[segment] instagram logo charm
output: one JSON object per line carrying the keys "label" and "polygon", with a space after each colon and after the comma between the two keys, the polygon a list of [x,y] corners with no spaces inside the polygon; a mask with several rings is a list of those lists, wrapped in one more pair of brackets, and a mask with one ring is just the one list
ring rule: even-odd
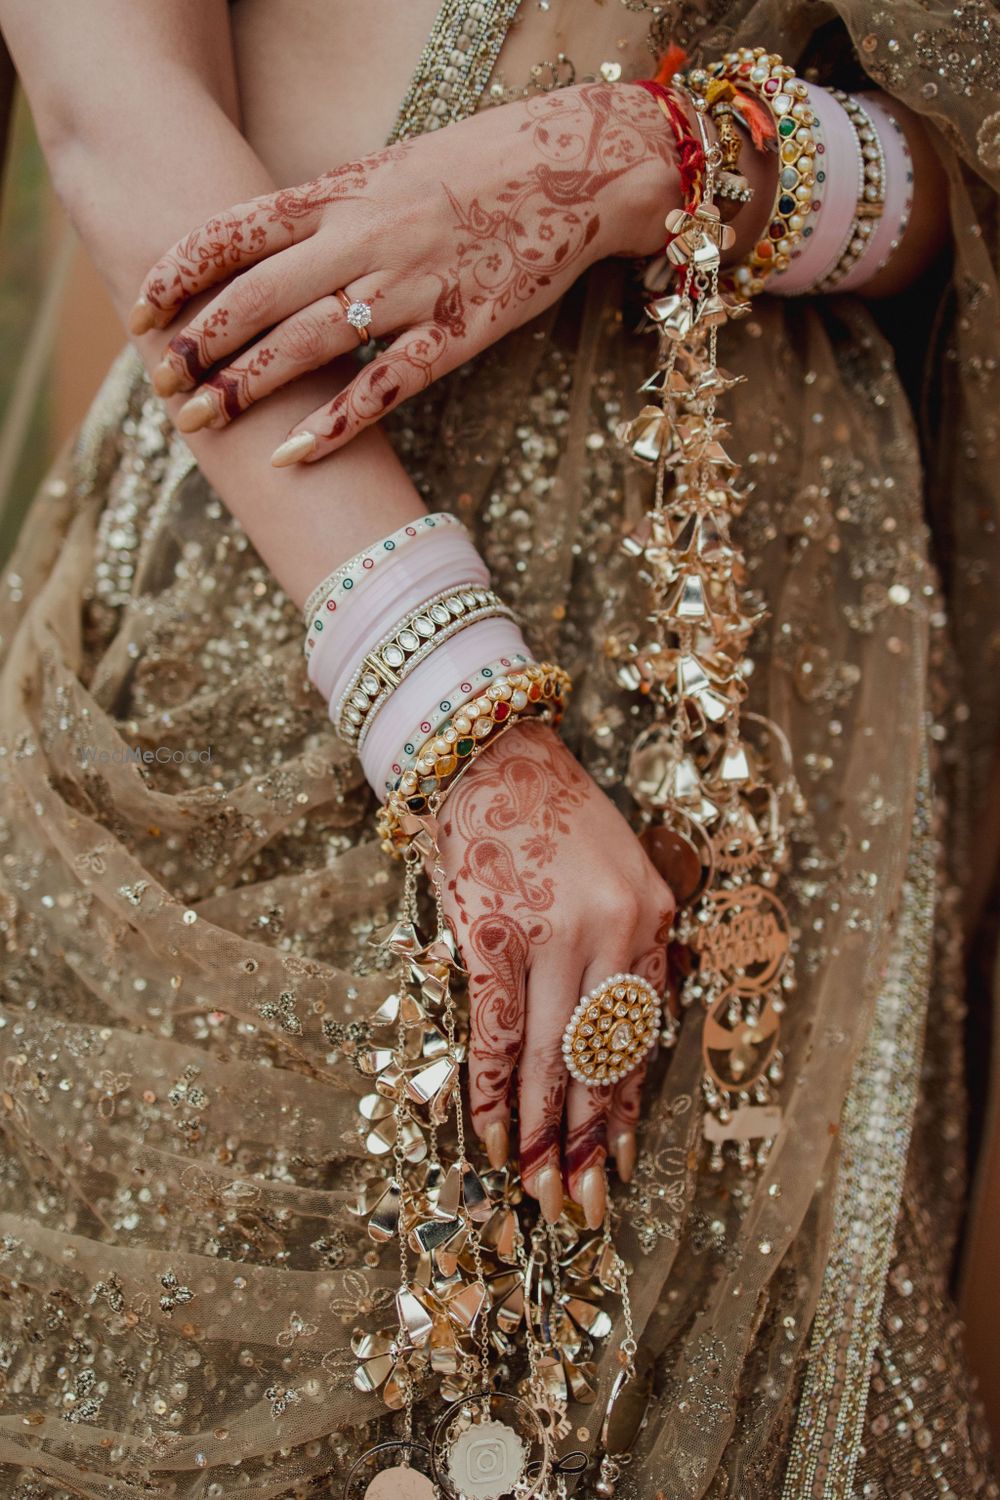
{"label": "instagram logo charm", "polygon": [[459,1436],[450,1449],[448,1456],[449,1477],[455,1489],[464,1500],[497,1500],[511,1492],[523,1474],[527,1456],[526,1447],[520,1436],[509,1425],[496,1421],[486,1421],[470,1427]]}

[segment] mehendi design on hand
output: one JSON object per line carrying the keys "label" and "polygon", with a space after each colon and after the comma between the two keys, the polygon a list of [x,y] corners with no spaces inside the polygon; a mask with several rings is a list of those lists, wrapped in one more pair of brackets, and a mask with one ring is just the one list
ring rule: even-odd
{"label": "mehendi design on hand", "polygon": [[553,929],[546,915],[556,905],[555,881],[540,875],[537,866],[550,858],[549,843],[556,831],[567,831],[569,812],[581,805],[589,792],[585,774],[570,761],[570,778],[563,763],[555,763],[555,748],[534,735],[515,755],[507,754],[496,764],[483,763],[456,803],[445,836],[454,829],[462,840],[463,862],[448,884],[460,928],[460,940],[469,972],[472,1013],[470,1057],[479,1081],[473,1104],[473,1120],[479,1122],[508,1100],[511,1077],[520,1053],[524,1028],[526,978],[531,956],[550,941]]}
{"label": "mehendi design on hand", "polygon": [[[171,341],[154,381],[163,396],[190,389],[231,356],[205,383],[206,400],[189,413],[185,430],[222,425],[281,385],[355,347],[356,339],[343,334],[313,341],[314,358],[289,356],[279,337],[289,324],[321,309],[340,286],[368,299],[373,284],[385,298],[377,338],[398,335],[349,385],[291,432],[315,435],[308,461],[333,450],[540,310],[564,290],[592,258],[610,185],[646,161],[663,161],[665,174],[673,170],[670,137],[646,93],[593,82],[507,107],[519,111],[507,144],[524,136],[523,168],[507,176],[486,150],[484,188],[438,177],[441,213],[428,209],[411,224],[414,265],[398,249],[381,264],[382,237],[371,226],[405,211],[417,184],[421,203],[441,170],[440,147],[422,136],[344,165],[303,185],[241,204],[182,239],[155,267],[144,284],[133,332],[167,322],[184,301],[235,272],[243,272]],[[281,284],[280,253],[337,223],[338,239],[316,256],[315,266],[338,263],[329,284],[319,284],[290,306],[290,283]],[[410,152],[421,172],[395,169]],[[255,264],[278,255],[275,273]],[[342,222],[326,215],[352,204]]]}
{"label": "mehendi design on hand", "polygon": [[522,1131],[518,1153],[521,1177],[529,1182],[541,1168],[551,1162],[558,1160],[560,1143],[560,1125],[568,1079],[565,1069],[561,1065],[532,1080],[533,1087],[541,1093],[539,1126],[529,1134]]}
{"label": "mehendi design on hand", "polygon": [[316,225],[312,222],[329,204],[366,198],[374,171],[405,156],[414,144],[406,140],[357,161],[346,163],[294,188],[286,188],[239,205],[211,219],[177,242],[151,270],[142,287],[143,298],[161,314],[171,314],[184,302],[221,278],[219,274],[230,274],[305,237]]}
{"label": "mehendi design on hand", "polygon": [[575,1127],[567,1130],[564,1152],[564,1160],[567,1178],[575,1179],[589,1167],[604,1160],[607,1154],[607,1110],[612,1098],[613,1090],[612,1085],[602,1085],[588,1089],[587,1114]]}
{"label": "mehendi design on hand", "polygon": [[[501,333],[518,326],[529,313],[532,299],[556,279],[567,286],[583,266],[586,251],[600,230],[599,199],[611,182],[652,156],[670,161],[669,145],[658,121],[650,121],[645,102],[636,100],[631,118],[619,94],[606,85],[593,84],[575,91],[571,99],[555,95],[529,101],[522,132],[529,132],[532,150],[542,159],[521,176],[507,180],[496,194],[494,205],[485,207],[477,195],[465,201],[446,183],[441,183],[457,237],[453,263],[441,280],[444,288],[422,333],[420,357],[414,361],[412,342],[397,342],[324,409],[306,419],[306,427],[323,441],[327,452],[476,353],[499,335],[483,333],[482,324],[504,322]],[[379,366],[384,360],[397,376],[391,398]],[[375,383],[381,384],[381,400],[373,400]]]}

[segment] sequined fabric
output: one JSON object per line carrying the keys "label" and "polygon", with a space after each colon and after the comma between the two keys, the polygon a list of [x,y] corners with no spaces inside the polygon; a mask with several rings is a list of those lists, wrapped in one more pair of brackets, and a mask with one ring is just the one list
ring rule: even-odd
{"label": "sequined fabric", "polygon": [[[356,1120],[362,1021],[390,987],[368,943],[398,898],[398,875],[375,847],[371,797],[303,674],[300,617],[196,470],[130,355],[112,373],[76,446],[42,489],[4,583],[0,693],[0,916],[2,920],[0,1277],[6,1306],[0,1353],[0,1489],[19,1500],[72,1496],[274,1497],[322,1493],[393,1420],[350,1386],[352,1331],[378,1325],[396,1282],[348,1208],[370,1170]],[[741,524],[755,585],[773,610],[756,648],[751,698],[787,729],[811,811],[797,826],[792,891],[800,992],[789,1022],[783,1130],[766,1170],[750,1176],[701,1170],[697,1027],[649,1083],[636,1179],[618,1195],[637,1324],[658,1360],[654,1402],[618,1491],[622,1499],[997,1496],[946,1284],[962,1196],[961,981],[962,926],[997,853],[967,825],[989,795],[1000,717],[996,596],[1000,470],[992,188],[1000,175],[997,17],[991,6],[674,4],[524,0],[493,77],[496,90],[544,86],[562,48],[561,82],[610,70],[640,77],[669,33],[712,56],[733,42],[761,43],[796,61],[814,27],[839,20],[876,84],[905,99],[937,128],[952,182],[955,269],[934,331],[926,308],[926,394],[919,435],[888,345],[866,307],[847,299],[760,306],[726,337],[722,363],[750,377],[731,402],[734,450],[757,487]],[[643,716],[615,686],[614,654],[640,609],[619,544],[644,499],[612,436],[649,364],[629,266],[603,263],[557,308],[401,410],[392,437],[427,497],[467,521],[536,651],[564,661],[579,683],[566,735],[599,783],[619,798],[628,742]],[[598,1405],[573,1409],[574,1445],[593,1449],[614,1363],[600,1355]],[[870,1227],[861,1267],[851,1249],[858,1216]]]}

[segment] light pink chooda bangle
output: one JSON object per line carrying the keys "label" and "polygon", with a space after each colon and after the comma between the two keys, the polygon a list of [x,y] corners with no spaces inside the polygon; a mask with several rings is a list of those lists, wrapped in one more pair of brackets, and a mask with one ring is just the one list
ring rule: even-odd
{"label": "light pink chooda bangle", "polygon": [[448,589],[470,584],[488,586],[491,575],[466,533],[451,529],[429,534],[385,563],[351,594],[350,607],[337,612],[335,629],[328,624],[308,659],[308,675],[328,704],[336,705],[362,659],[412,609]]}
{"label": "light pink chooda bangle", "polygon": [[478,621],[445,642],[413,670],[377,712],[359,755],[370,786],[383,798],[403,770],[407,738],[415,731],[426,739],[444,717],[477,689],[474,680],[483,667],[492,663],[514,667],[533,661],[516,622],[500,618]]}
{"label": "light pink chooda bangle", "polygon": [[865,93],[856,95],[870,116],[878,134],[885,161],[885,196],[882,214],[860,258],[837,286],[837,292],[854,290],[868,282],[883,269],[898,248],[908,227],[913,201],[914,178],[912,156],[902,127],[882,98],[874,94]]}

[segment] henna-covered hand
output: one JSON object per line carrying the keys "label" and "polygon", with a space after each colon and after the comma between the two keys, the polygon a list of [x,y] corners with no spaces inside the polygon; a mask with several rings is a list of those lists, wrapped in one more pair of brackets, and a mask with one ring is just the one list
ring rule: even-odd
{"label": "henna-covered hand", "polygon": [[644,1072],[640,1067],[613,1088],[588,1087],[568,1077],[560,1049],[564,1028],[581,995],[615,972],[641,972],[662,991],[666,976],[666,937],[675,902],[628,825],[551,729],[528,723],[511,730],[466,774],[445,806],[439,840],[446,873],[446,909],[455,926],[470,978],[469,1082],[473,1125],[496,1165],[506,1158],[512,1098],[517,1095],[520,1167],[526,1184],[550,1219],[562,1211],[564,1183],[594,1228],[602,1221],[605,1201],[604,1162],[610,1151],[626,1181],[635,1161],[635,1131]]}
{"label": "henna-covered hand", "polygon": [[147,275],[130,324],[135,334],[169,325],[191,297],[227,281],[221,292],[172,339],[154,380],[161,395],[200,388],[177,415],[182,431],[222,427],[262,397],[358,346],[336,291],[371,306],[370,334],[388,345],[323,407],[302,419],[275,457],[278,463],[322,458],[413,395],[553,303],[591,262],[613,253],[651,253],[663,237],[663,214],[677,202],[678,188],[670,134],[654,101],[638,87],[591,83],[489,110],[457,124],[336,168],[311,182],[233,207],[180,240]]}

